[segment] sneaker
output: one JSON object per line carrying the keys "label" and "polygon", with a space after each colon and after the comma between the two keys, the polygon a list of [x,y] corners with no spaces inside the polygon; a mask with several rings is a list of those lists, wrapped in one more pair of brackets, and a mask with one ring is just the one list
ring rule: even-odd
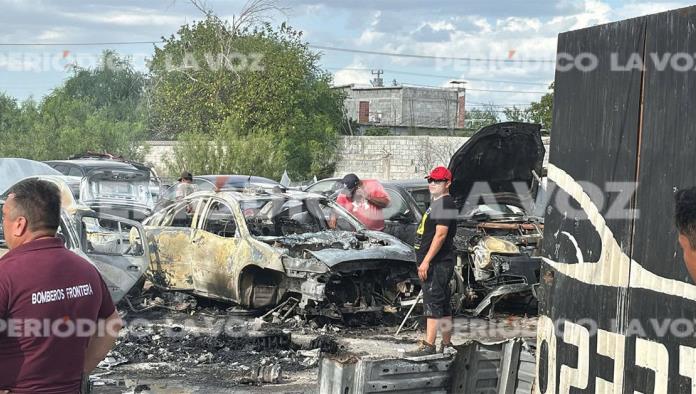
{"label": "sneaker", "polygon": [[418,346],[415,350],[404,353],[404,357],[417,357],[431,355],[436,354],[436,346],[430,344],[423,340],[420,340]]}
{"label": "sneaker", "polygon": [[440,345],[439,353],[448,354],[452,353],[456,353],[456,349],[452,342],[446,344],[443,342],[441,342]]}

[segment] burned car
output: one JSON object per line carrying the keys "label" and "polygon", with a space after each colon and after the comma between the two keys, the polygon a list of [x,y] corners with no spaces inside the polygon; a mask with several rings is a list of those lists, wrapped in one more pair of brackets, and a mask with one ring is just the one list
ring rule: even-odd
{"label": "burned car", "polygon": [[75,196],[79,202],[90,207],[97,212],[121,217],[137,221],[141,221],[150,215],[154,206],[154,200],[152,196],[153,182],[151,171],[122,161],[94,159],[79,159],[77,160],[59,160],[45,162],[50,166],[63,173],[71,176],[74,178],[81,177],[79,189],[79,193]]}
{"label": "burned car", "polygon": [[[30,177],[49,181],[58,186],[61,194],[61,218],[57,236],[62,239],[66,247],[87,260],[97,268],[109,290],[114,302],[118,302],[132,289],[137,289],[144,279],[144,274],[149,265],[149,257],[144,246],[145,235],[144,230],[139,223],[104,214],[99,214],[87,207],[76,202],[70,189],[63,179],[63,175],[34,175]],[[25,169],[34,162],[14,159],[0,159],[0,177],[4,180],[0,196],[0,206],[6,198],[6,190],[14,184],[25,178],[12,170],[18,166]],[[0,257],[8,251],[5,245],[1,228],[0,230]]]}
{"label": "burned car", "polygon": [[340,319],[353,314],[393,311],[405,300],[415,298],[419,290],[413,249],[389,234],[367,230],[340,206],[320,195],[301,192],[276,192],[259,190],[253,193],[230,191],[193,193],[180,202],[157,212],[144,222],[151,249],[151,264],[148,276],[154,285],[163,289],[186,291],[205,297],[232,302],[251,309],[272,307],[289,298],[297,299],[297,313]]}
{"label": "burned car", "polygon": [[537,193],[545,150],[541,138],[540,125],[515,122],[507,122],[484,127],[473,136],[452,156],[449,167],[454,177],[450,191],[460,210],[455,246],[465,288],[463,299],[459,300],[463,307],[471,307],[474,315],[478,315],[489,307],[492,314],[494,303],[504,299],[514,300],[524,303],[534,303],[534,291],[539,282],[540,260],[537,256],[543,232],[543,218],[532,215],[535,210],[534,199]]}
{"label": "burned car", "polygon": [[[244,175],[199,175],[193,177],[193,183],[196,191],[214,191],[217,187],[226,190],[242,191],[246,189],[269,189],[280,188],[283,192],[286,189],[280,183],[264,177]],[[176,195],[177,183],[163,191],[155,206],[154,211],[158,211],[171,205],[176,202]]]}

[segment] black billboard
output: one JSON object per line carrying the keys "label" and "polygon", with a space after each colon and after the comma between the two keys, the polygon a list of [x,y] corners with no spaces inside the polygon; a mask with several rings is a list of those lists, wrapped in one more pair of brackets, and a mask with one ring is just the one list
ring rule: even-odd
{"label": "black billboard", "polygon": [[675,190],[696,185],[696,6],[560,34],[559,39],[548,179],[549,204],[546,213],[542,253],[545,258],[541,274],[536,393],[696,393],[696,287],[684,267],[673,220]]}

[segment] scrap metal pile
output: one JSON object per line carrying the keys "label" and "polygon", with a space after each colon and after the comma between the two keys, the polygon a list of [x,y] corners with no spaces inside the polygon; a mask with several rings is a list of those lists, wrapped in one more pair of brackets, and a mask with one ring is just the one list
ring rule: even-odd
{"label": "scrap metal pile", "polygon": [[[244,175],[220,188],[203,188],[178,200],[170,187],[155,206],[149,172],[139,167],[131,170],[104,157],[78,163],[89,174],[81,180],[65,176],[40,163],[19,160],[6,167],[15,169],[4,177],[5,188],[30,175],[57,184],[64,199],[59,234],[67,247],[91,261],[101,273],[119,309],[129,311],[126,320],[142,317],[194,317],[201,322],[212,317],[230,323],[229,329],[209,328],[206,333],[176,321],[130,326],[102,367],[109,369],[123,363],[153,365],[158,376],[181,376],[187,369],[206,366],[208,375],[222,375],[233,384],[279,382],[283,371],[300,371],[317,366],[321,352],[342,352],[332,337],[348,327],[388,323],[393,329],[418,302],[420,289],[413,250],[404,234],[404,225],[414,229],[422,207],[400,184],[386,188],[406,200],[402,210],[390,209],[385,232],[370,231],[329,196],[283,188],[269,180],[243,186]],[[491,315],[498,302],[511,299],[532,305],[539,276],[538,248],[543,232],[543,220],[533,214],[539,208],[535,201],[544,153],[538,124],[504,123],[484,128],[453,155],[449,166],[454,175],[451,191],[460,208],[456,241],[457,266],[451,285],[455,312],[477,315],[488,309]],[[141,201],[148,201],[148,217],[131,220]],[[291,333],[316,336],[303,344],[293,341]],[[418,327],[420,317],[417,309],[406,328]],[[51,165],[78,165],[69,160]],[[212,181],[205,177],[199,179],[201,186]],[[114,207],[117,199],[120,209],[106,210],[105,206]],[[214,301],[213,309],[200,305]],[[415,189],[428,186],[415,182]]]}

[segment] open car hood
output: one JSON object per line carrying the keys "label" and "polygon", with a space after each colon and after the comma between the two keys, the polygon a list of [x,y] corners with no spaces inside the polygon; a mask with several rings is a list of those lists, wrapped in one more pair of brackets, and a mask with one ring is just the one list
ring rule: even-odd
{"label": "open car hood", "polygon": [[27,177],[39,175],[56,175],[61,176],[61,173],[44,163],[26,159],[18,158],[0,158],[0,194],[4,194],[6,190],[21,180]]}
{"label": "open car hood", "polygon": [[[518,122],[506,122],[487,126],[481,129],[459,148],[450,160],[449,168],[453,175],[453,179],[450,192],[460,208],[465,205],[467,198],[477,198],[486,192],[492,192],[492,196],[501,203],[524,207],[521,201],[533,198],[529,193],[518,194],[514,186],[515,182],[527,185],[521,189],[529,191],[532,187],[534,178],[533,171],[540,176],[545,152],[541,137],[541,125]],[[470,195],[472,188],[476,195]],[[470,200],[472,204],[478,203]]]}

